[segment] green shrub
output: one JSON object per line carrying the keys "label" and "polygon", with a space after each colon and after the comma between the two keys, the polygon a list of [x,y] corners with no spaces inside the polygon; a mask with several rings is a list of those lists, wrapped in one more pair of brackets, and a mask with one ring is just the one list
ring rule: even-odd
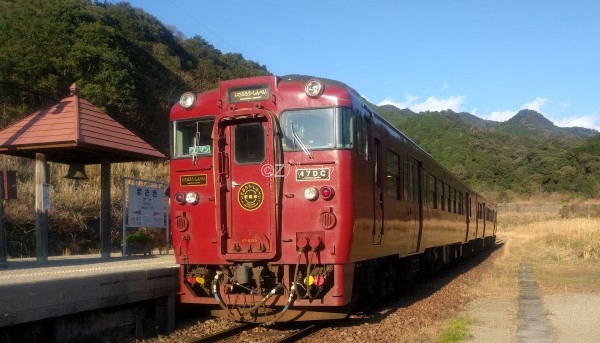
{"label": "green shrub", "polygon": [[150,235],[142,231],[139,230],[135,232],[127,235],[125,240],[127,244],[134,243],[139,243],[144,245],[148,245],[150,244],[152,239]]}

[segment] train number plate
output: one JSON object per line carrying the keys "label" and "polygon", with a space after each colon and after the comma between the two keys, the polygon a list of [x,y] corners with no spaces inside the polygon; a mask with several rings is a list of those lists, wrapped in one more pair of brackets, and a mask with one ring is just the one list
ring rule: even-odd
{"label": "train number plate", "polygon": [[317,169],[296,169],[296,181],[303,181],[324,180],[330,180],[330,169],[326,168],[321,168]]}

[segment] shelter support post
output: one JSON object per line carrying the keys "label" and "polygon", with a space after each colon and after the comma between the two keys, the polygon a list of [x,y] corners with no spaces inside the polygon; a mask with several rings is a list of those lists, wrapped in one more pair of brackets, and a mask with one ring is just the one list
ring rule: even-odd
{"label": "shelter support post", "polygon": [[[0,187],[0,268],[7,268],[7,255],[6,234],[5,218],[4,203],[4,187]],[[4,174],[0,173],[0,185],[3,185],[4,180],[3,179],[3,175]]]}
{"label": "shelter support post", "polygon": [[48,260],[48,210],[45,206],[44,199],[44,185],[49,184],[48,166],[46,156],[40,153],[36,153],[35,176],[35,198],[36,220],[36,261],[39,263],[46,263]]}
{"label": "shelter support post", "polygon": [[101,202],[100,225],[101,247],[101,258],[106,259],[110,258],[111,250],[110,223],[110,215],[111,199],[110,195],[111,187],[111,162],[105,159],[101,163]]}

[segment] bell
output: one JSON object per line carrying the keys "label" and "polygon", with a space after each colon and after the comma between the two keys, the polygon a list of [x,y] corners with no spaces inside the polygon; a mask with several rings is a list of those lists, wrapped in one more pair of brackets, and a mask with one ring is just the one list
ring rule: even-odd
{"label": "bell", "polygon": [[69,165],[67,175],[64,177],[70,179],[82,180],[86,180],[89,178],[88,177],[85,172],[85,165],[81,163],[73,163]]}

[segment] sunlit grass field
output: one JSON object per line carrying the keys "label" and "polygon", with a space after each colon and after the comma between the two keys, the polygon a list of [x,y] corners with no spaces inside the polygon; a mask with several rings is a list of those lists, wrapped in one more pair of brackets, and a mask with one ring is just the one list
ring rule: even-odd
{"label": "sunlit grass field", "polygon": [[532,266],[541,291],[545,294],[559,293],[592,292],[600,291],[600,218],[587,215],[582,211],[573,211],[577,214],[564,219],[560,213],[553,214],[543,213],[499,213],[498,240],[502,241],[504,245],[494,263],[494,268],[485,275],[483,281],[473,290],[476,295],[517,295],[519,265],[524,262]]}
{"label": "sunlit grass field", "polygon": [[[497,239],[503,246],[491,256],[492,267],[486,270],[480,279],[472,284],[468,292],[470,299],[477,299],[487,297],[507,297],[516,302],[519,292],[519,266],[523,263],[527,263],[532,267],[542,295],[577,293],[591,293],[600,292],[600,217],[596,212],[599,204],[590,200],[584,203],[572,201],[563,205],[560,211],[540,213],[523,211],[519,212],[499,211],[498,220],[498,232]],[[474,322],[470,317],[458,316],[446,320],[435,342],[461,342],[468,336],[469,326]],[[532,209],[543,202],[528,203]]]}

